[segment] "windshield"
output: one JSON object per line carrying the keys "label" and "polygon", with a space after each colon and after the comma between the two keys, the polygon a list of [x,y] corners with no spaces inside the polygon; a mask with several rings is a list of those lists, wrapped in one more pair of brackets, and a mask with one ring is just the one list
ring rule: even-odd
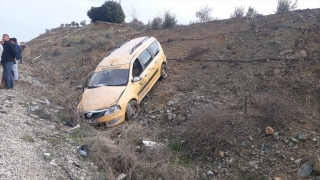
{"label": "windshield", "polygon": [[91,79],[88,87],[91,88],[99,87],[104,86],[123,86],[127,85],[129,72],[129,69],[108,69],[110,70],[106,70],[97,72],[96,71],[93,75]]}

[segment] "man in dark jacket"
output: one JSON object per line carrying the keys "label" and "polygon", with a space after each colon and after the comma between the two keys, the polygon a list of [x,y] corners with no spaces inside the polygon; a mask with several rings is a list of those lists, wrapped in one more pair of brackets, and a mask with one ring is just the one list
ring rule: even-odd
{"label": "man in dark jacket", "polygon": [[[3,68],[3,76],[5,83],[5,87],[11,89],[9,88],[13,88],[12,67],[13,69],[14,59],[16,54],[14,48],[13,44],[10,42],[9,35],[7,34],[3,34],[2,39],[4,41],[3,48],[4,49],[1,58],[1,64]],[[1,87],[2,88],[4,88],[3,84]]]}
{"label": "man in dark jacket", "polygon": [[21,52],[22,54],[20,46],[17,43],[17,39],[15,38],[10,38],[10,40],[14,47],[16,55],[15,54],[15,59],[13,67],[12,71],[13,69],[14,81],[17,82],[18,80],[18,64],[22,57]]}

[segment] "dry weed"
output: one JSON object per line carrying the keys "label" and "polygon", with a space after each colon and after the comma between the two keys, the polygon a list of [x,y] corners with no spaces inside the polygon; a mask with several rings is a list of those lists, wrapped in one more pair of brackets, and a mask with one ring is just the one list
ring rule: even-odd
{"label": "dry weed", "polygon": [[182,145],[182,150],[194,157],[205,157],[206,155],[211,156],[214,154],[215,150],[223,147],[227,141],[231,139],[237,135],[233,131],[235,124],[235,118],[231,110],[222,109],[210,108],[211,109],[199,110],[192,115],[190,124],[187,127],[184,137],[185,142]]}
{"label": "dry weed", "polygon": [[261,93],[253,95],[253,102],[255,106],[263,117],[261,124],[264,126],[269,126],[273,127],[282,128],[287,127],[290,122],[292,122],[303,116],[303,113],[301,109],[295,101],[284,94],[282,93],[276,92],[272,92],[270,93]]}
{"label": "dry weed", "polygon": [[199,41],[195,43],[191,45],[191,46],[187,54],[184,59],[199,59],[200,56],[205,53],[209,51],[210,50],[209,46],[206,42],[200,41]]}

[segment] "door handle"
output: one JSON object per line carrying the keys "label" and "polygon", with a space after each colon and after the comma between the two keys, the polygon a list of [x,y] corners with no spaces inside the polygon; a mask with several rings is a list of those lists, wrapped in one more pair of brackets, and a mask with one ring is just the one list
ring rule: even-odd
{"label": "door handle", "polygon": [[157,61],[155,61],[155,64],[157,64]]}
{"label": "door handle", "polygon": [[143,77],[147,77],[147,73],[146,75]]}

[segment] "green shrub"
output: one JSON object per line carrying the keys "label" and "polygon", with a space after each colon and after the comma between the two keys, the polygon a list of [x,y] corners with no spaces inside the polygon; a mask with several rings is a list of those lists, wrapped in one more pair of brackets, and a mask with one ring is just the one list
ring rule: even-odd
{"label": "green shrub", "polygon": [[164,16],[163,20],[164,18],[163,27],[166,28],[170,28],[174,27],[177,23],[176,17],[174,13],[173,15],[169,10],[165,12]]}
{"label": "green shrub", "polygon": [[99,21],[115,23],[120,23],[124,22],[125,18],[125,15],[121,6],[119,3],[112,1],[106,1],[102,6],[98,7],[91,7],[91,8],[87,13],[88,17],[93,21]]}
{"label": "green shrub", "polygon": [[294,2],[291,1],[293,0],[278,0],[278,4],[276,12],[277,14],[280,13],[288,12],[296,9],[297,7],[298,0],[297,0]]}
{"label": "green shrub", "polygon": [[160,28],[162,24],[162,22],[161,18],[157,17],[158,18],[154,18],[151,24],[151,27],[153,30],[157,29],[161,29]]}

